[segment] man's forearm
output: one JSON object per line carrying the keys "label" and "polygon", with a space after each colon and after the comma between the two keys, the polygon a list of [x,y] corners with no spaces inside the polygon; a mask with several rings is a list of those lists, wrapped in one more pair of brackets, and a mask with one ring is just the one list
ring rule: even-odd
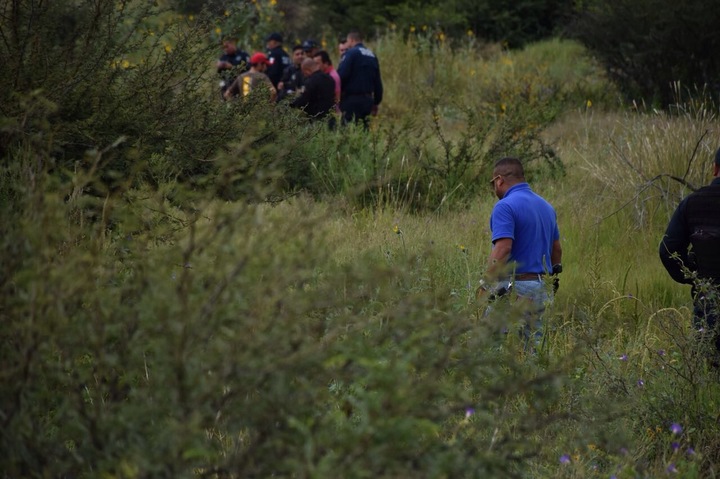
{"label": "man's forearm", "polygon": [[485,277],[493,281],[499,279],[500,274],[502,274],[509,257],[512,250],[512,240],[505,238],[503,238],[496,241],[489,257]]}
{"label": "man's forearm", "polygon": [[562,250],[561,245],[559,240],[554,240],[551,251],[551,267],[557,264],[562,264]]}

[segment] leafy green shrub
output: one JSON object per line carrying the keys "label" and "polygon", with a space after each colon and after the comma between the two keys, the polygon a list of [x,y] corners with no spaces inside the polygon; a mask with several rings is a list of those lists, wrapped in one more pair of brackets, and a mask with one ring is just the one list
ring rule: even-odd
{"label": "leafy green shrub", "polygon": [[138,170],[136,163],[152,155],[164,155],[180,175],[208,172],[207,163],[219,146],[234,137],[229,114],[216,99],[207,75],[209,59],[215,55],[202,40],[207,27],[202,20],[191,21],[160,10],[145,2],[124,2],[104,1],[94,4],[60,1],[33,8],[24,1],[3,18],[0,28],[6,40],[0,48],[0,61],[7,66],[0,75],[4,121],[3,148],[6,152],[26,135],[36,133],[31,122],[27,121],[25,104],[28,99],[42,97],[53,106],[54,114],[45,116],[53,142],[52,159],[59,170],[73,170],[77,158],[82,158],[87,150],[99,150],[123,137],[125,141],[106,153],[100,166],[102,183],[108,188],[116,188],[130,183],[144,172]]}
{"label": "leafy green shrub", "polygon": [[[45,170],[36,172],[36,188],[19,189],[13,207],[3,204],[2,266],[3,328],[0,338],[3,389],[0,395],[3,428],[0,467],[9,476],[35,477],[104,475],[193,477],[198,474],[218,477],[316,475],[322,477],[395,477],[412,471],[421,476],[456,475],[479,477],[521,470],[524,458],[541,447],[529,432],[543,430],[558,385],[552,373],[541,373],[510,349],[497,349],[492,316],[483,322],[444,289],[428,289],[423,262],[410,256],[391,265],[381,257],[368,257],[362,262],[340,265],[328,258],[321,216],[300,198],[296,207],[221,202],[176,185],[176,198],[184,198],[184,208],[173,207],[164,194],[142,189],[106,197],[102,211],[113,218],[112,228],[76,216],[82,196],[63,202],[63,192],[92,179],[79,172],[62,185]],[[512,404],[533,401],[521,418],[512,414]],[[5,179],[16,180],[18,172],[6,170]]]}

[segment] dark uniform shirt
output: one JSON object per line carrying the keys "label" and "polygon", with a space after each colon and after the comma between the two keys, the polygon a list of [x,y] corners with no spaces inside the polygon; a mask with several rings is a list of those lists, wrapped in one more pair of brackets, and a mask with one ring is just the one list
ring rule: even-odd
{"label": "dark uniform shirt", "polygon": [[222,79],[220,86],[223,93],[235,79],[238,75],[247,72],[249,69],[249,65],[250,57],[248,53],[240,49],[236,49],[235,53],[231,54],[224,53],[219,59],[220,62],[227,62],[235,67],[231,69],[225,68],[218,68],[218,72]]}
{"label": "dark uniform shirt", "polygon": [[383,97],[383,88],[378,60],[374,53],[368,49],[361,43],[359,43],[347,51],[339,65],[337,71],[341,79],[342,97],[357,95],[372,96],[374,105],[380,104]]}
{"label": "dark uniform shirt", "polygon": [[334,109],[335,101],[335,81],[327,74],[321,71],[317,71],[305,79],[304,92],[290,104],[291,107],[302,108],[310,116],[315,119],[323,118],[330,111]]}
{"label": "dark uniform shirt", "polygon": [[276,87],[281,80],[284,69],[291,65],[291,60],[289,56],[281,46],[278,46],[266,52],[270,63],[266,71],[267,76],[269,77],[274,87]]}
{"label": "dark uniform shirt", "polygon": [[[236,67],[241,66],[237,71],[239,73],[243,73],[249,70],[249,65],[250,57],[248,53],[239,49],[237,49],[235,53],[231,54],[224,53],[219,59],[220,62],[227,62],[231,64]],[[226,69],[218,68],[218,73]]]}
{"label": "dark uniform shirt", "polygon": [[[691,272],[697,272],[700,278],[715,280],[720,279],[720,216],[717,212],[720,207],[720,178],[715,178],[710,185],[704,187],[683,199],[675,211],[669,223],[659,249],[659,255],[664,266],[672,278],[679,283],[688,284],[693,284],[693,278],[687,277],[685,269]],[[692,244],[692,254],[687,250]]]}
{"label": "dark uniform shirt", "polygon": [[288,95],[299,93],[303,86],[303,77],[301,67],[294,65],[289,65],[283,72],[281,80],[283,87],[281,92],[279,92],[278,101]]}

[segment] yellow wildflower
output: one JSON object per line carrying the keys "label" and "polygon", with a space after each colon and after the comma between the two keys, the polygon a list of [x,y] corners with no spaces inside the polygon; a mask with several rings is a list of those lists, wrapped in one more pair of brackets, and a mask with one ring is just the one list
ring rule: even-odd
{"label": "yellow wildflower", "polygon": [[172,51],[172,47],[170,45],[166,44],[164,45],[164,49],[166,53],[170,53]]}
{"label": "yellow wildflower", "polygon": [[126,59],[122,61],[122,68],[127,69],[131,66],[130,62]]}
{"label": "yellow wildflower", "polygon": [[215,29],[215,33],[218,35],[220,35],[222,33],[222,29],[220,27],[216,27]]}
{"label": "yellow wildflower", "polygon": [[413,25],[411,25],[409,31],[410,29],[410,33],[414,33],[416,30],[415,26]]}
{"label": "yellow wildflower", "polygon": [[467,32],[467,36],[469,37],[473,37],[474,35],[474,34],[473,30],[469,29]]}
{"label": "yellow wildflower", "polygon": [[271,6],[275,6],[277,4],[277,0],[270,0],[270,2],[269,2]]}
{"label": "yellow wildflower", "polygon": [[592,106],[592,102],[589,98],[586,103],[586,107],[589,108],[593,107]]}
{"label": "yellow wildflower", "polygon": [[229,10],[225,10],[224,12],[224,16],[227,17],[231,16],[230,15],[230,11]]}
{"label": "yellow wildflower", "polygon": [[396,223],[396,225],[394,225],[393,230],[397,235],[401,234],[401,232],[399,227]]}

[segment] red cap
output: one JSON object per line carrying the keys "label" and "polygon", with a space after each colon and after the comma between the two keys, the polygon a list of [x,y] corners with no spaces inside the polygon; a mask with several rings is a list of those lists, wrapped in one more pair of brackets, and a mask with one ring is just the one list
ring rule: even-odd
{"label": "red cap", "polygon": [[250,59],[250,65],[265,64],[270,64],[269,60],[265,54],[260,52],[257,52],[252,55]]}

